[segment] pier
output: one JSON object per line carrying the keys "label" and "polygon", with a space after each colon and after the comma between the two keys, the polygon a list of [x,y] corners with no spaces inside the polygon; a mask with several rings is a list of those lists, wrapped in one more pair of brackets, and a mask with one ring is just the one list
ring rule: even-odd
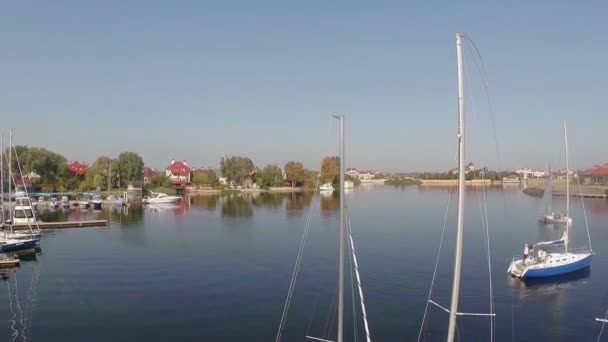
{"label": "pier", "polygon": [[37,226],[41,229],[54,229],[71,228],[94,227],[98,227],[107,226],[108,222],[107,220],[89,220],[85,221],[74,221],[52,222],[37,222],[37,224],[19,224],[13,225],[13,229],[18,230],[26,230],[30,228],[30,225],[33,229]]}

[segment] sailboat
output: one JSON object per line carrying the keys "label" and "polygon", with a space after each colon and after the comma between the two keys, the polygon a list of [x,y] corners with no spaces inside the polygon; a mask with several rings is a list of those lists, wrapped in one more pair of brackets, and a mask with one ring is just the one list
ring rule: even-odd
{"label": "sailboat", "polygon": [[[552,189],[552,174],[550,170],[545,191],[545,196],[549,204],[548,210],[548,214],[542,215],[539,217],[539,221],[543,223],[552,224],[572,224],[572,219],[569,215],[570,193],[570,180],[569,182],[570,171],[568,165],[568,161],[566,161],[566,213],[562,213],[556,212],[552,210],[552,198],[553,194]],[[565,149],[567,155],[568,148],[567,133],[565,124],[564,122],[564,127]]]}
{"label": "sailboat", "polygon": [[[513,259],[507,271],[513,276],[524,279],[529,278],[539,278],[560,275],[576,271],[590,266],[593,253],[591,249],[573,250],[569,248],[569,232],[570,224],[566,224],[566,228],[561,238],[557,240],[547,241],[542,241],[535,244],[525,244],[523,256],[517,259]],[[566,182],[570,182],[569,169],[567,139],[567,127],[564,121],[564,132],[566,144],[565,154],[567,171]],[[569,208],[569,184],[567,187],[567,201],[566,212],[563,216],[565,222],[571,223]],[[588,245],[590,246],[590,236],[588,232]]]}
{"label": "sailboat", "polygon": [[[31,222],[26,222],[30,229],[30,234],[20,233],[13,232],[13,227],[16,218],[18,221],[21,212],[24,219],[28,220],[28,207],[35,224],[35,215],[31,208],[31,201],[29,206],[22,202],[16,201],[14,208],[16,212],[10,211],[10,217],[7,222],[4,218],[4,211],[2,211],[2,227],[3,233],[0,239],[0,253],[28,250],[33,250],[38,243],[40,238],[39,230],[38,228],[37,236],[31,228]],[[9,146],[8,165],[9,175],[8,184],[9,202],[12,198],[11,193],[11,183],[15,181],[12,172],[12,134],[11,132]],[[0,175],[2,185],[0,190],[2,193],[2,198],[4,198],[4,178],[3,165],[4,157],[3,136],[0,134]],[[8,229],[4,224],[8,222]]]}

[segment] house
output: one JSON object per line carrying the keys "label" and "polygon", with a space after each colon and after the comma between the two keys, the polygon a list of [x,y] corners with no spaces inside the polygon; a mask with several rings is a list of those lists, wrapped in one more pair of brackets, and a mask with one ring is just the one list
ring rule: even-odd
{"label": "house", "polygon": [[374,179],[376,174],[370,171],[366,171],[364,172],[359,172],[357,176],[359,180],[367,180]]}
{"label": "house", "polygon": [[355,168],[348,168],[345,170],[345,174],[354,178],[358,178],[359,173],[357,169]]}
{"label": "house", "polygon": [[32,180],[37,180],[41,178],[41,176],[35,172],[33,170],[25,175],[25,178]]}
{"label": "house", "polygon": [[33,183],[30,179],[26,178],[21,178],[23,179],[18,179],[16,182],[16,192],[19,193],[29,193],[35,191]]}
{"label": "house", "polygon": [[514,171],[523,179],[532,178],[544,178],[548,176],[548,172],[540,170],[541,171],[537,171],[529,169],[519,169]]}
{"label": "house", "polygon": [[192,170],[187,164],[186,160],[182,161],[178,161],[172,160],[170,165],[166,169],[166,177],[168,177],[174,185],[185,185],[191,183],[191,178]]}
{"label": "house", "polygon": [[156,177],[158,175],[158,171],[156,169],[152,168],[145,168],[143,175],[143,179],[144,185],[148,184],[151,182],[152,178]]}
{"label": "house", "polygon": [[83,163],[79,163],[78,161],[75,161],[68,165],[68,170],[74,175],[79,177],[83,177],[85,176],[88,169],[87,165]]}
{"label": "house", "polygon": [[608,163],[606,163],[601,165],[597,165],[592,168],[584,173],[584,184],[589,185],[608,185]]}

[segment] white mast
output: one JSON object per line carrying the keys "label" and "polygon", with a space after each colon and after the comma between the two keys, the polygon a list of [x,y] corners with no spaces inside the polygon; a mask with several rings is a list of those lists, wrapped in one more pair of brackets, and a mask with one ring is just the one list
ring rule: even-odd
{"label": "white mast", "polygon": [[12,200],[11,187],[11,183],[13,178],[12,173],[12,131],[9,131],[9,146],[8,165],[9,179],[8,183],[9,207],[9,215],[11,226],[11,233],[12,231],[13,219]]}
{"label": "white mast", "polygon": [[569,189],[570,177],[568,149],[568,145],[567,130],[566,121],[564,121],[564,128],[565,148],[566,170],[566,236],[567,238],[565,242],[565,250],[567,254],[568,248],[569,229],[570,217],[569,213],[570,205],[570,193]]}
{"label": "white mast", "polygon": [[458,216],[454,270],[451,303],[449,313],[449,321],[447,341],[453,342],[455,336],[458,307],[460,287],[463,235],[464,213],[465,179],[465,150],[464,99],[464,83],[463,70],[462,35],[458,33],[456,34],[457,52],[458,95],[458,103],[459,107],[458,114],[458,152],[459,174],[458,187],[459,191],[458,202]]}
{"label": "white mast", "polygon": [[344,180],[345,169],[344,136],[344,115],[334,115],[333,117],[339,120],[340,124],[340,188],[339,193],[340,199],[340,221],[339,244],[339,278],[338,285],[339,283],[338,306],[338,315],[337,338],[337,342],[343,342],[343,318],[344,296],[344,251],[345,229],[345,219],[344,211],[345,203]]}

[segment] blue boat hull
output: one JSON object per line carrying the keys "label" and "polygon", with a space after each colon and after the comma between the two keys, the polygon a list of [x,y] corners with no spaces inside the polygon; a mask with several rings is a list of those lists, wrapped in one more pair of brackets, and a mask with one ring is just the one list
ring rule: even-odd
{"label": "blue boat hull", "polygon": [[524,274],[523,279],[537,278],[541,278],[555,276],[564,274],[576,271],[590,266],[592,258],[592,254],[576,262],[570,264],[562,265],[540,269],[530,269]]}
{"label": "blue boat hull", "polygon": [[26,240],[24,241],[20,241],[16,243],[11,243],[0,246],[0,252],[4,253],[9,252],[13,252],[25,250],[34,249],[36,246],[36,240]]}

